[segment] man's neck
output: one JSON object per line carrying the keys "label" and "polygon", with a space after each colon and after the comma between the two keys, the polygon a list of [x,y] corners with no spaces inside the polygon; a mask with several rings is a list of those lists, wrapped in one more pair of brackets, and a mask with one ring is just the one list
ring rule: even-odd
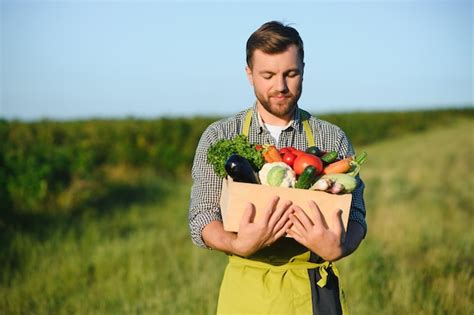
{"label": "man's neck", "polygon": [[274,115],[269,112],[258,102],[257,103],[257,109],[259,114],[261,118],[264,123],[276,126],[287,126],[293,118],[295,110],[296,110],[296,105],[292,112],[285,117],[279,117]]}

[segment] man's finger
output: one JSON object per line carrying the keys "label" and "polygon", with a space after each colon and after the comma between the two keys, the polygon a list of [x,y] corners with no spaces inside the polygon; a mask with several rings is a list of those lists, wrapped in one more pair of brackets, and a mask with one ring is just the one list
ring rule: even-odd
{"label": "man's finger", "polygon": [[302,208],[301,208],[297,206],[293,207],[294,211],[295,209],[295,213],[298,218],[303,225],[304,225],[305,229],[307,229],[311,228],[314,224],[313,222]]}
{"label": "man's finger", "polygon": [[305,227],[301,222],[298,216],[295,215],[297,214],[290,214],[290,220],[293,224],[294,227],[298,233],[302,233],[301,234],[306,232],[306,228]]}
{"label": "man's finger", "polygon": [[299,233],[293,228],[294,229],[290,229],[286,232],[289,237],[291,237],[298,242],[298,243],[303,244],[304,240],[300,233]]}
{"label": "man's finger", "polygon": [[309,201],[309,206],[313,211],[312,210],[314,217],[314,225],[318,227],[322,227],[321,226],[327,229],[328,229],[328,226],[323,214],[321,212],[318,205],[313,201]]}
{"label": "man's finger", "polygon": [[342,217],[342,212],[343,212],[340,208],[338,211],[334,212],[333,216],[333,220],[331,228],[334,232],[336,235],[340,235],[341,242],[343,242],[344,241],[345,233]]}
{"label": "man's finger", "polygon": [[276,240],[283,236],[292,226],[293,225],[291,221],[287,221],[284,225],[284,226],[280,228],[280,229],[276,231],[274,238]]}
{"label": "man's finger", "polygon": [[[292,212],[292,208],[291,210],[288,206],[282,214],[280,218],[276,222],[273,228],[273,233],[275,233],[283,227],[287,222],[292,222],[289,220],[289,216]],[[291,203],[290,204],[291,206]]]}
{"label": "man's finger", "polygon": [[280,198],[278,197],[280,196],[273,196],[268,203],[267,207],[265,209],[265,213],[263,217],[262,216],[262,221],[266,224],[268,224],[269,221],[271,216],[275,210]]}
{"label": "man's finger", "polygon": [[[292,205],[292,201],[287,200],[280,205],[275,212],[272,213],[268,226],[274,229],[279,224],[282,219],[285,221],[287,220],[287,213],[288,208]],[[286,218],[285,220],[285,216],[286,214]]]}
{"label": "man's finger", "polygon": [[240,225],[246,224],[253,223],[255,216],[256,212],[255,209],[255,205],[252,203],[248,203],[246,206],[246,207],[241,219]]}

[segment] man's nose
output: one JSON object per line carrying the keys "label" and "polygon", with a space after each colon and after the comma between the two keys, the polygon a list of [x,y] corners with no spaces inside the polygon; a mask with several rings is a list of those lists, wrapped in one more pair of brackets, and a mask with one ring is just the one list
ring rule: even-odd
{"label": "man's nose", "polygon": [[276,78],[275,89],[279,91],[280,92],[286,92],[288,87],[287,86],[286,78],[283,76],[277,76]]}

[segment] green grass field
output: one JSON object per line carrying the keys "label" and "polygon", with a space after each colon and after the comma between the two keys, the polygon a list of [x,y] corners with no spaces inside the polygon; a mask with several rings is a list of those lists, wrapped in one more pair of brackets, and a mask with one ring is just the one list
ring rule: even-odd
{"label": "green grass field", "polygon": [[474,180],[472,165],[474,154],[474,122],[470,120],[446,129],[438,129],[377,144],[366,148],[370,158],[361,173],[367,185],[366,202],[368,213],[369,234],[359,250],[341,263],[346,285],[346,292],[352,314],[474,314],[473,247],[474,243],[473,224],[474,196],[473,192]]}
{"label": "green grass field", "polygon": [[[78,215],[38,215],[27,219],[11,215],[12,226],[3,226],[0,256],[0,314],[214,314],[220,280],[226,261],[225,255],[218,252],[203,250],[192,245],[188,233],[187,216],[190,181],[169,182],[151,175],[142,178],[137,186],[140,192],[132,202],[105,202]],[[474,314],[473,250],[474,236],[472,232],[474,203],[472,163],[474,155],[474,120],[463,120],[454,127],[434,129],[356,149],[368,151],[369,156],[361,174],[366,183],[366,201],[369,229],[366,239],[354,254],[338,263],[351,314]]]}

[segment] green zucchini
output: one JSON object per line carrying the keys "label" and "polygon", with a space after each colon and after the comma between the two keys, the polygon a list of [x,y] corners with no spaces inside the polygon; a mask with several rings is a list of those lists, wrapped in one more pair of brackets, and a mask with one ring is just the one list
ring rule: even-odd
{"label": "green zucchini", "polygon": [[295,185],[295,188],[306,189],[310,188],[313,185],[317,178],[317,171],[315,167],[310,165],[304,169],[303,173],[301,173]]}
{"label": "green zucchini", "polygon": [[331,152],[328,152],[321,157],[321,159],[324,163],[329,164],[333,162],[337,159],[338,155],[338,152],[334,151],[329,151]]}
{"label": "green zucchini", "polygon": [[362,152],[362,153],[356,156],[354,160],[354,161],[358,163],[356,164],[362,165],[365,161],[367,157],[367,153],[366,152]]}

